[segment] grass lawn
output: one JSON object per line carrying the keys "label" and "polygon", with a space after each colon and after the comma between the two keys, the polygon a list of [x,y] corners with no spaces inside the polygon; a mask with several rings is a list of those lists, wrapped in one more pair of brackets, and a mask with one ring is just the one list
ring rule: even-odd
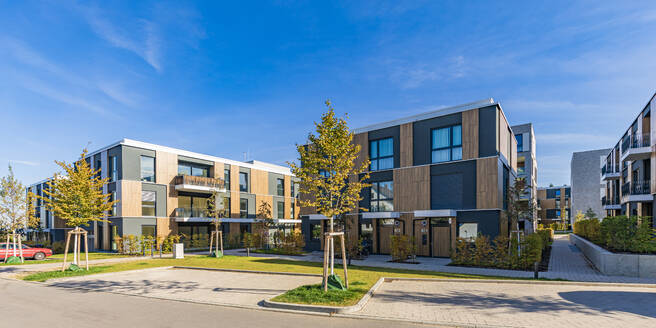
{"label": "grass lawn", "polygon": [[[5,264],[1,262],[0,261],[0,266],[11,265],[19,265],[38,264],[49,263],[62,262],[65,254],[56,254],[46,259],[38,261],[34,260],[25,259],[24,263],[12,264]],[[113,253],[103,253],[89,252],[89,260],[110,259],[115,258],[126,257],[130,257],[130,255],[121,254]],[[72,261],[72,255],[70,252],[68,255],[67,261]],[[85,256],[82,252],[81,262],[84,263]],[[0,258],[1,261],[5,258]]]}
{"label": "grass lawn", "polygon": [[[30,281],[45,281],[49,279],[90,274],[114,272],[166,266],[184,266],[249,270],[276,272],[288,272],[322,274],[322,263],[268,258],[261,258],[237,256],[225,256],[219,259],[206,256],[188,256],[184,259],[152,259],[104,265],[91,266],[89,271],[71,272],[51,271],[34,273],[21,278]],[[320,285],[303,286],[289,291],[273,299],[278,302],[346,306],[355,304],[372,286],[381,277],[437,278],[461,278],[466,279],[479,278],[510,279],[512,278],[447,273],[413,270],[354,266],[349,266],[349,273],[350,287],[348,291],[331,291],[327,293],[322,293]],[[340,266],[336,265],[335,272],[341,275],[343,271]]]}

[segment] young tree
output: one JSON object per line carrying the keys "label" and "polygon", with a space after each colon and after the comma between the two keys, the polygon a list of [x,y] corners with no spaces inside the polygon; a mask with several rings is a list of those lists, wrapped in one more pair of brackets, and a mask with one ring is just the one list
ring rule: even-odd
{"label": "young tree", "polygon": [[65,221],[67,226],[74,227],[75,236],[74,245],[73,264],[79,265],[80,252],[78,239],[86,232],[81,226],[88,226],[90,221],[105,222],[106,215],[118,201],[110,201],[110,193],[103,194],[103,187],[109,182],[109,178],[100,178],[100,169],[93,170],[85,159],[88,151],[85,147],[76,163],[71,164],[61,161],[54,161],[58,166],[63,169],[64,173],[57,173],[47,183],[48,188],[43,189],[44,194],[41,198],[48,209],[57,217]]}
{"label": "young tree", "polygon": [[596,214],[592,209],[593,208],[588,208],[585,214],[585,217],[588,219],[597,219],[597,215]]}
{"label": "young tree", "polygon": [[[352,142],[354,135],[349,129],[345,118],[337,118],[330,101],[326,101],[327,112],[321,116],[321,122],[315,122],[316,134],[309,133],[306,145],[297,145],[299,165],[292,163],[288,163],[293,173],[301,179],[299,191],[304,197],[299,201],[302,206],[315,208],[317,212],[330,219],[330,233],[334,233],[334,221],[335,217],[348,212],[357,207],[361,197],[360,193],[363,188],[369,186],[365,181],[369,178],[369,174],[365,173],[370,163],[368,158],[357,166],[356,159],[360,154],[361,146]],[[330,274],[334,276],[334,242],[330,243]]]}
{"label": "young tree", "polygon": [[[209,252],[212,256],[212,246],[214,240],[215,246],[215,256],[219,257],[223,256],[223,237],[221,229],[222,218],[226,216],[226,210],[224,202],[224,199],[218,189],[213,189],[211,197],[208,200],[208,215],[212,218],[212,222],[214,227],[214,231],[211,236],[210,241],[210,247]],[[220,248],[220,254],[219,251],[219,246]]]}
{"label": "young tree", "polygon": [[[507,213],[512,227],[516,230],[518,245],[520,240],[519,223],[520,219],[524,219],[533,222],[533,213],[534,203],[532,198],[533,196],[526,192],[532,187],[527,183],[525,178],[516,178],[513,184],[508,187],[507,201],[508,205]],[[526,198],[527,194],[529,198]]]}
{"label": "young tree", "polygon": [[[34,208],[32,202],[34,195],[30,192],[26,194],[26,189],[24,185],[16,179],[11,165],[9,165],[7,176],[0,178],[0,230],[5,230],[10,233],[7,237],[7,246],[9,243],[9,236],[12,236],[13,250],[13,258],[20,254],[20,262],[24,261],[22,254],[22,246],[20,242],[20,236],[16,231],[31,228],[36,228],[39,224],[39,219],[34,216]],[[16,250],[20,250],[18,254]],[[5,254],[5,262],[7,256]]]}
{"label": "young tree", "polygon": [[261,239],[261,245],[263,246],[269,243],[269,230],[274,224],[272,216],[272,211],[270,203],[262,201],[259,206],[257,212],[257,216],[258,220],[257,225],[258,234]]}

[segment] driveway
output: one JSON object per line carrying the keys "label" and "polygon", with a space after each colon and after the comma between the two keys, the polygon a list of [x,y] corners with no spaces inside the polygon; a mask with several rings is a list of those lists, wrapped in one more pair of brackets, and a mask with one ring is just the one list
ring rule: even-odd
{"label": "driveway", "polygon": [[89,289],[94,291],[107,292],[164,299],[196,302],[208,304],[245,306],[250,307],[256,307],[258,303],[266,298],[275,296],[302,285],[321,283],[321,276],[305,276],[274,274],[264,274],[207,270],[161,268],[150,269],[70,278],[58,280],[48,283],[51,286],[57,287]]}
{"label": "driveway", "polygon": [[381,317],[429,323],[461,326],[520,327],[593,327],[597,328],[614,327],[654,327],[656,323],[656,288],[625,286],[586,286],[582,284],[544,284],[528,283],[429,281],[418,281],[396,280],[384,283],[364,308],[355,314],[365,317]]}

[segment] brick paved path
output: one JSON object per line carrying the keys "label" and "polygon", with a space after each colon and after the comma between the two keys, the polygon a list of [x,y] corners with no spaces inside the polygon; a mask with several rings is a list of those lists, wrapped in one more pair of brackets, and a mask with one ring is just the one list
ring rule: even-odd
{"label": "brick paved path", "polygon": [[491,283],[473,282],[456,282],[402,281],[385,282],[364,308],[355,314],[364,317],[380,317],[446,325],[486,327],[588,327],[602,328],[611,327],[656,327],[656,288],[618,286],[587,286],[567,284],[548,284],[495,282]]}

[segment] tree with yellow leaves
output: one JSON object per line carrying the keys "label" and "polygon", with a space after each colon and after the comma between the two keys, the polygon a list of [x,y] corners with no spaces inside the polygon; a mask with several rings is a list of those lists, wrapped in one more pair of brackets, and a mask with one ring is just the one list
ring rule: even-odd
{"label": "tree with yellow leaves", "polygon": [[[221,226],[223,217],[227,216],[225,204],[227,200],[222,194],[218,188],[214,188],[210,197],[207,202],[208,214],[212,221],[214,227],[214,231],[212,231],[210,236],[209,255],[219,258],[223,256],[223,236]],[[217,186],[221,183],[217,178]],[[214,252],[212,249],[214,244]]]}
{"label": "tree with yellow leaves", "polygon": [[[293,174],[301,179],[299,191],[303,197],[298,202],[303,206],[315,208],[317,212],[330,219],[330,234],[334,233],[334,221],[335,217],[345,214],[356,208],[362,198],[360,194],[362,189],[370,185],[365,182],[369,177],[369,173],[365,173],[370,163],[368,158],[357,165],[356,160],[360,155],[361,145],[353,143],[354,133],[350,131],[345,118],[337,118],[329,99],[325,104],[329,110],[321,116],[321,122],[315,122],[316,134],[309,133],[306,145],[297,145],[299,164],[289,163]],[[330,237],[330,275],[334,276],[334,241]],[[329,263],[324,259],[324,268]]]}
{"label": "tree with yellow leaves", "polygon": [[30,192],[26,194],[26,188],[20,181],[16,179],[11,165],[8,166],[8,175],[4,177],[0,178],[0,230],[8,231],[6,243],[6,247],[9,248],[9,237],[11,236],[13,247],[13,256],[7,259],[8,249],[5,253],[4,262],[10,262],[17,261],[19,254],[21,263],[24,262],[21,239],[20,235],[17,231],[29,228],[36,228],[39,224],[39,219],[34,217],[34,208],[31,203],[34,195]]}
{"label": "tree with yellow leaves", "polygon": [[80,254],[80,237],[87,232],[80,226],[88,226],[90,221],[106,222],[105,218],[118,201],[110,201],[111,194],[103,192],[103,187],[109,182],[109,178],[101,178],[100,169],[93,170],[85,159],[87,152],[86,147],[76,162],[71,164],[61,161],[54,161],[58,166],[63,169],[64,173],[57,173],[47,183],[48,188],[44,188],[44,194],[41,198],[48,209],[57,217],[65,221],[67,226],[74,227],[73,234],[75,238],[73,246],[73,263],[76,269],[79,264]]}

